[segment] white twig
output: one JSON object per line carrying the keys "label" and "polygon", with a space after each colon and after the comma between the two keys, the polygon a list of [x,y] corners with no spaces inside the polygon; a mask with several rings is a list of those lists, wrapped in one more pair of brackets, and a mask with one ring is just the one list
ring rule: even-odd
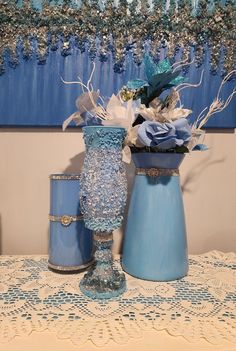
{"label": "white twig", "polygon": [[233,70],[227,74],[223,79],[220,86],[217,94],[216,99],[219,99],[219,96],[224,85],[231,77],[235,72],[236,74],[236,70]]}
{"label": "white twig", "polygon": [[61,77],[62,82],[65,84],[80,84],[81,86],[81,84],[85,86],[86,87],[84,84],[79,81],[66,81]]}
{"label": "white twig", "polygon": [[[91,82],[95,69],[95,64],[93,61],[93,66],[91,74],[87,83],[87,87],[88,91],[92,91],[93,89]],[[91,90],[90,87],[90,83],[91,85]]]}
{"label": "white twig", "polygon": [[[85,92],[84,87],[84,85],[80,86],[82,87],[82,92],[84,93]],[[82,84],[83,84],[82,80],[79,76],[77,77]]]}
{"label": "white twig", "polygon": [[179,92],[184,89],[187,88],[195,87],[193,88],[199,87],[202,83],[203,76],[204,70],[202,70],[200,79],[199,83],[193,84],[187,83],[183,83],[177,86],[176,89]]}
{"label": "white twig", "polygon": [[221,112],[228,106],[236,92],[236,88],[234,88],[232,92],[227,98],[225,101],[221,99],[220,98],[220,94],[225,83],[230,79],[232,75],[236,73],[236,70],[233,70],[227,74],[222,81],[218,90],[216,97],[211,104],[205,116],[204,117],[203,113],[206,109],[206,108],[201,112],[194,123],[194,125],[197,129],[201,129],[208,121],[210,117],[217,113]]}
{"label": "white twig", "polygon": [[197,125],[199,121],[203,118],[205,117],[203,116],[202,116],[204,112],[209,108],[207,107],[205,107],[200,113],[197,118],[193,124],[193,127],[191,128],[196,129],[197,127]]}
{"label": "white twig", "polygon": [[185,66],[191,65],[194,61],[194,58],[191,62],[187,62],[188,60],[187,58],[186,60],[178,62],[172,65],[173,68],[175,64],[176,65],[178,65],[173,69],[173,73],[177,71],[179,69]]}

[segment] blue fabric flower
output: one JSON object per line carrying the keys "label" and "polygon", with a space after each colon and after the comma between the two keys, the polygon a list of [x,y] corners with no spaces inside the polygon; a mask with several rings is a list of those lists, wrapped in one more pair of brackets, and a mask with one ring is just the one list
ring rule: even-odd
{"label": "blue fabric flower", "polygon": [[166,150],[174,148],[177,146],[181,146],[189,141],[191,136],[191,129],[186,118],[182,118],[172,123],[164,123],[148,121],[143,122],[140,126],[138,130],[138,139],[143,145],[151,147],[157,147],[160,149]]}

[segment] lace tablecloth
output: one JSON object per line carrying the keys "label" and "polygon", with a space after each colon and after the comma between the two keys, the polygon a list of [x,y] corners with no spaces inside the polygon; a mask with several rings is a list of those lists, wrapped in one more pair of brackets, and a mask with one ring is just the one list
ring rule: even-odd
{"label": "lace tablecloth", "polygon": [[[128,288],[122,297],[109,301],[91,300],[80,293],[79,282],[83,274],[64,275],[53,273],[47,269],[47,256],[0,256],[0,324],[0,342],[6,342],[17,336],[27,336],[33,331],[51,331],[57,333],[57,337],[70,339],[73,343],[79,346],[91,340],[96,346],[103,346],[109,342],[126,343],[132,338],[138,338],[148,330],[165,330],[172,335],[180,335],[192,342],[204,338],[211,343],[220,344],[225,340],[236,343],[236,254],[232,253],[226,254],[214,251],[203,255],[190,256],[190,268],[188,276],[178,281],[158,283],[139,280],[126,274]],[[119,265],[118,258],[115,263]]]}

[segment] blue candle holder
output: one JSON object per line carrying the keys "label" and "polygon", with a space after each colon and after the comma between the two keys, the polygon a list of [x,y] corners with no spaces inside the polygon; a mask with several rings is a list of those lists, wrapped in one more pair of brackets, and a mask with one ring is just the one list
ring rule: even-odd
{"label": "blue candle holder", "polygon": [[49,268],[63,272],[69,272],[81,270],[86,268],[92,263],[93,259],[92,253],[93,249],[93,244],[92,231],[86,228],[84,224],[83,217],[80,210],[79,196],[80,188],[80,174],[52,174],[50,177],[50,213],[49,217],[50,223],[49,258],[48,264]]}

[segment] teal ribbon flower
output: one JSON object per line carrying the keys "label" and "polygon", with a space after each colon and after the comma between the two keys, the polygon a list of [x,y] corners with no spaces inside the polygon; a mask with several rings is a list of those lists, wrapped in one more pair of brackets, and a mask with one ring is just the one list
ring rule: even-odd
{"label": "teal ribbon flower", "polygon": [[171,88],[183,82],[185,77],[180,76],[181,70],[174,70],[170,63],[169,59],[165,59],[156,65],[150,55],[145,55],[144,59],[145,73],[147,80],[137,79],[132,80],[127,82],[127,88],[133,91],[136,91],[136,98],[141,98],[141,103],[147,106],[153,99],[159,96],[163,91]]}

